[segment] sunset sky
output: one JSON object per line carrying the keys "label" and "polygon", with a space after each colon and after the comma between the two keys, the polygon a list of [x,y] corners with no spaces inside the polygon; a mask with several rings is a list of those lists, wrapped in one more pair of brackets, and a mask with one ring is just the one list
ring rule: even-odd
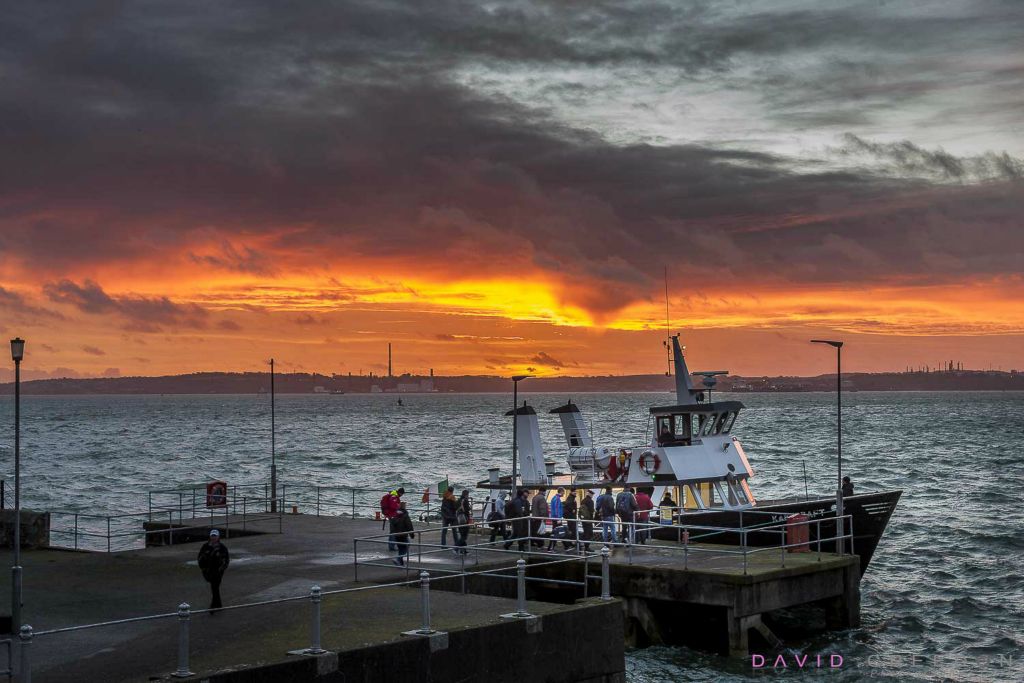
{"label": "sunset sky", "polygon": [[737,374],[817,374],[833,368],[834,356],[808,339],[832,336],[846,340],[845,366],[856,371],[896,370],[953,359],[973,368],[1024,368],[1024,3],[1017,1],[513,2],[176,2],[29,2],[8,6],[0,21],[0,334],[26,338],[26,378],[259,370],[272,355],[282,370],[353,374],[386,371],[387,342],[393,342],[397,372],[453,374],[633,374],[665,371],[664,269],[668,268],[671,327],[682,334],[692,369],[726,369]]}

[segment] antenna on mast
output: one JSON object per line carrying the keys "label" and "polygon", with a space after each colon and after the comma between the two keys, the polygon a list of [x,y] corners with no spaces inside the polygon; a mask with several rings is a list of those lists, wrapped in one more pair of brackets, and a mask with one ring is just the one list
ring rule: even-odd
{"label": "antenna on mast", "polygon": [[672,376],[672,352],[669,343],[671,338],[669,304],[669,296],[667,272],[667,266],[664,266],[664,273],[665,300],[666,318],[666,339],[664,343],[666,351],[667,369],[666,376]]}

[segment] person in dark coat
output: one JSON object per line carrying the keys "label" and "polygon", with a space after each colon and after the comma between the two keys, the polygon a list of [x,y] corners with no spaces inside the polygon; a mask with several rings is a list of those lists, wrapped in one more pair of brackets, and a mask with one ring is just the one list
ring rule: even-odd
{"label": "person in dark coat", "polygon": [[593,539],[593,521],[595,518],[595,504],[592,491],[586,489],[582,501],[580,502],[578,516],[581,523],[581,533],[580,537],[584,544],[584,551],[589,552],[590,541]]}
{"label": "person in dark coat", "polygon": [[198,555],[198,564],[204,578],[210,585],[212,597],[209,609],[214,610],[222,607],[220,592],[221,581],[230,561],[228,548],[220,542],[220,533],[216,528],[210,531],[209,539],[200,549]]}
{"label": "person in dark coat", "polygon": [[563,504],[562,516],[566,523],[566,540],[563,541],[563,547],[567,550],[576,549],[577,545],[577,523],[578,507],[576,490],[572,488]]}
{"label": "person in dark coat", "polygon": [[470,529],[470,524],[472,524],[472,502],[469,496],[469,490],[463,489],[457,502],[456,513],[456,527],[453,531],[457,553],[465,554],[469,553],[466,547]]}
{"label": "person in dark coat", "polygon": [[506,541],[504,548],[510,549],[514,538],[517,542],[519,552],[526,552],[527,540],[529,533],[529,513],[530,507],[525,490],[519,490],[513,500],[506,505],[506,517],[511,520],[512,534],[512,539]]}
{"label": "person in dark coat", "polygon": [[842,486],[841,488],[842,496],[845,497],[854,495],[854,487],[851,480],[849,476],[844,476],[842,480]]}
{"label": "person in dark coat", "polygon": [[399,507],[396,513],[390,520],[390,532],[391,538],[395,545],[397,550],[397,557],[392,561],[398,566],[405,566],[409,550],[409,540],[415,537],[414,529],[412,521],[407,511],[405,501],[399,503]]}
{"label": "person in dark coat", "polygon": [[[447,541],[448,527],[456,526],[457,520],[458,503],[454,495],[454,487],[449,486],[443,495],[440,510],[442,524],[441,539],[441,544],[442,548],[447,547]],[[458,529],[453,529],[453,542],[458,546]]]}

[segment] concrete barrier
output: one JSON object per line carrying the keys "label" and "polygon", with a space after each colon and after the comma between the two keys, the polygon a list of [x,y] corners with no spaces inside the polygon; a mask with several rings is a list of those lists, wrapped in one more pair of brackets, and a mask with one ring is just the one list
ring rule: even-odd
{"label": "concrete barrier", "polygon": [[[42,548],[49,547],[50,541],[50,514],[46,512],[39,512],[22,509],[20,524],[21,544],[22,548]],[[0,548],[11,548],[15,513],[13,509],[0,510]]]}

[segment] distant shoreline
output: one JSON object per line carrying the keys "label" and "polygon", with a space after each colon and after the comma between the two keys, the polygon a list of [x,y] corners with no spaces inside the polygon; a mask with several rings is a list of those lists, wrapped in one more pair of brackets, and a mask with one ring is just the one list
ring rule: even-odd
{"label": "distant shoreline", "polygon": [[[24,395],[231,395],[250,395],[269,393],[269,375],[265,373],[195,373],[156,377],[60,378],[22,381],[21,390]],[[279,394],[310,394],[325,395],[364,394],[385,396],[418,395],[438,393],[508,393],[512,387],[509,378],[494,376],[403,376],[391,377],[280,373],[275,376],[275,392]],[[1013,371],[955,371],[888,373],[852,373],[843,375],[843,391],[1024,391],[1024,373]],[[612,376],[532,378],[520,384],[520,392],[527,393],[634,393],[675,391],[672,378],[661,375],[616,375]],[[781,393],[830,392],[835,390],[835,374],[827,374],[811,377],[782,376],[770,377],[722,376],[712,391],[736,393]],[[13,394],[13,383],[0,384],[0,395]]]}

